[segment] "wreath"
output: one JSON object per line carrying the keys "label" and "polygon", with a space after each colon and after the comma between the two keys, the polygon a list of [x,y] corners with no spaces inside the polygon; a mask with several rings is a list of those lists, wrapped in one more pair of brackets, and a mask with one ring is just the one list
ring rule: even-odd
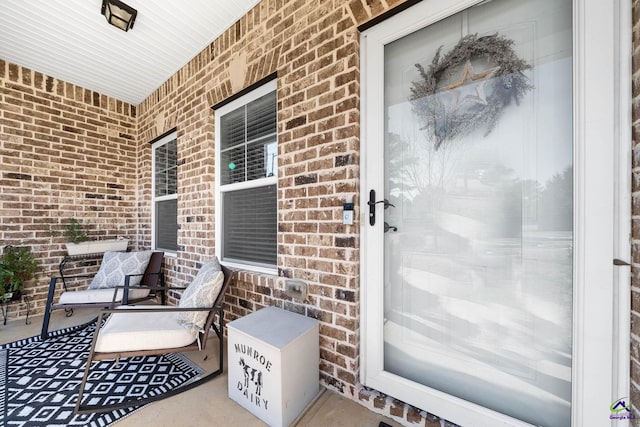
{"label": "wreath", "polygon": [[[422,65],[415,64],[422,79],[412,83],[410,99],[414,112],[424,121],[424,127],[434,139],[434,145],[437,150],[443,143],[470,133],[479,127],[485,126],[485,136],[491,133],[504,109],[514,102],[518,105],[526,93],[533,87],[522,71],[531,68],[525,61],[519,58],[512,49],[513,41],[497,34],[477,38],[477,34],[464,36],[449,53],[441,56],[442,45],[436,52],[431,63],[426,71]],[[463,73],[460,79],[454,83],[445,85],[461,68]],[[479,73],[476,68],[484,68]]]}

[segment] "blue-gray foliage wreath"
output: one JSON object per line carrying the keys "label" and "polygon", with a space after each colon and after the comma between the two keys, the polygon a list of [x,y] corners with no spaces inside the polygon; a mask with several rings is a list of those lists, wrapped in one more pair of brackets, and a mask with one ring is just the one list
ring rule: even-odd
{"label": "blue-gray foliage wreath", "polygon": [[[420,64],[415,64],[422,79],[412,83],[410,99],[413,110],[424,122],[424,128],[433,138],[436,150],[447,140],[452,140],[469,133],[481,126],[485,126],[485,137],[493,130],[502,111],[513,102],[519,104],[523,97],[532,87],[523,71],[531,67],[526,62],[518,57],[512,49],[513,41],[497,34],[480,37],[475,33],[462,38],[450,52],[441,57],[442,45],[436,52],[432,61],[427,70]],[[475,59],[484,60],[494,70],[486,84],[486,96],[481,103],[471,104],[460,110],[452,110],[451,105],[439,96],[448,90],[441,85],[464,65]]]}

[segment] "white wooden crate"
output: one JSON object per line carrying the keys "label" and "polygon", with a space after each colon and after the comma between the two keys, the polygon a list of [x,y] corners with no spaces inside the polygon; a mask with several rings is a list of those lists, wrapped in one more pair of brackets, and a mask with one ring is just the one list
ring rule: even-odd
{"label": "white wooden crate", "polygon": [[319,324],[317,320],[274,307],[267,307],[228,324],[228,392],[229,397],[271,426],[289,426],[318,393],[319,389]]}

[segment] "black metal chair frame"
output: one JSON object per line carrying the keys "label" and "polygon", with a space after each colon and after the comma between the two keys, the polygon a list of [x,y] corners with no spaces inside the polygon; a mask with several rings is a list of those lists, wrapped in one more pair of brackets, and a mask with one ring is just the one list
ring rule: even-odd
{"label": "black metal chair frame", "polygon": [[[74,308],[113,308],[119,305],[127,305],[133,303],[156,298],[159,290],[162,305],[166,305],[165,281],[164,274],[161,270],[164,252],[154,252],[149,261],[146,271],[142,274],[125,275],[124,286],[118,286],[113,288],[114,291],[112,300],[108,302],[54,304],[53,303],[57,283],[62,283],[64,290],[67,291],[66,280],[72,280],[89,279],[93,278],[96,274],[86,275],[80,275],[57,277],[59,276],[51,277],[50,280],[41,333],[41,339],[46,340],[49,335],[48,331],[51,313],[55,310],[64,309],[67,317],[72,316]],[[143,298],[133,300],[129,300],[128,295],[128,290],[138,288],[150,289],[149,295]],[[140,285],[134,286],[130,285],[131,277],[142,277]],[[124,289],[121,302],[116,302],[117,294],[118,289]]]}
{"label": "black metal chair frame", "polygon": [[[223,266],[224,282],[212,307],[200,308],[161,307],[155,308],[127,308],[126,311],[115,308],[108,308],[101,310],[97,323],[83,378],[80,384],[75,412],[81,414],[99,412],[106,412],[129,407],[141,406],[176,395],[201,385],[223,373],[224,363],[223,338],[224,334],[224,313],[223,306],[224,298],[232,280],[233,271]],[[205,350],[210,328],[213,329],[219,341],[219,368],[195,381],[162,394],[141,399],[129,399],[117,404],[103,405],[81,405],[92,362],[107,359],[116,359],[141,356],[170,354],[191,351],[200,351]],[[104,318],[113,313],[125,314],[130,313],[175,312],[194,312],[197,311],[209,312],[203,331],[199,333],[197,339],[191,344],[183,347],[158,349],[115,352],[96,352],[95,348]],[[184,290],[184,287],[171,287],[167,290]],[[214,322],[217,316],[218,322]]]}

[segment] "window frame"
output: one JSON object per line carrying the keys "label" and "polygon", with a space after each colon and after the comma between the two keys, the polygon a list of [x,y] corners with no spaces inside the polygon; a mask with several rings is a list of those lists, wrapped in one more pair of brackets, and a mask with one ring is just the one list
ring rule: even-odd
{"label": "window frame", "polygon": [[[258,87],[214,109],[215,125],[215,219],[215,254],[223,265],[266,274],[277,274],[277,228],[276,232],[276,265],[270,266],[248,262],[237,262],[230,260],[224,260],[222,251],[224,243],[223,238],[223,231],[224,193],[272,185],[276,185],[276,202],[274,208],[278,217],[278,209],[277,193],[278,189],[278,167],[277,162],[273,176],[222,185],[221,150],[221,117],[269,93],[276,92],[276,105],[277,103],[277,80],[273,79]],[[276,119],[276,144],[278,139],[277,130],[277,116]]]}
{"label": "window frame", "polygon": [[[153,250],[164,251],[165,255],[173,256],[177,256],[177,250],[162,248],[157,247],[156,230],[158,225],[156,214],[157,209],[156,204],[159,202],[178,199],[178,188],[177,175],[176,178],[176,192],[172,194],[161,196],[156,196],[156,150],[161,147],[172,141],[176,140],[176,157],[177,155],[177,131],[174,130],[151,143],[152,152],[151,157],[152,162],[151,175],[151,182],[152,186],[151,193],[151,246]],[[178,246],[178,237],[176,234],[176,246]],[[176,222],[177,224],[178,214],[176,210]]]}

